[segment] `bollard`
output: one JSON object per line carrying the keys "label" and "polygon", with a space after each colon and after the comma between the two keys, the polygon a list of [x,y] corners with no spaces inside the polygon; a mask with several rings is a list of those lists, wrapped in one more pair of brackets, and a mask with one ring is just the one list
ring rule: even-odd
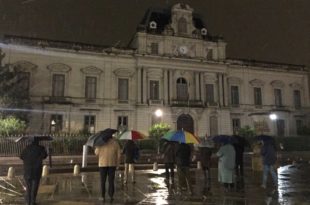
{"label": "bollard", "polygon": [[80,174],[80,167],[77,163],[74,167],[74,170],[73,175],[76,176]]}
{"label": "bollard", "polygon": [[15,174],[15,170],[14,167],[9,167],[8,171],[7,178],[10,179],[14,178]]}
{"label": "bollard", "polygon": [[47,165],[44,165],[42,171],[42,177],[44,177],[48,175],[49,173],[49,169]]}
{"label": "bollard", "polygon": [[83,169],[85,167],[87,167],[87,160],[88,146],[87,145],[83,145],[83,150],[82,161],[82,165]]}
{"label": "bollard", "polygon": [[197,161],[197,169],[200,169],[198,170],[202,169],[201,162],[202,161]]}
{"label": "bollard", "polygon": [[153,167],[153,171],[157,171],[158,169],[158,163],[156,162],[154,162]]}

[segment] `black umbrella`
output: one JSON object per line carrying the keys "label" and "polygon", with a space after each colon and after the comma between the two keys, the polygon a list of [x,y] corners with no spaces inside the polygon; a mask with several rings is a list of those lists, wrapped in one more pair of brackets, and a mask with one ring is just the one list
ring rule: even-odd
{"label": "black umbrella", "polygon": [[22,136],[16,139],[15,142],[18,142],[26,140],[32,141],[36,140],[41,141],[51,141],[54,139],[49,135],[26,135]]}
{"label": "black umbrella", "polygon": [[89,137],[86,143],[86,145],[92,147],[96,146],[100,146],[104,144],[111,138],[114,133],[119,132],[117,131],[119,130],[108,128],[95,134]]}

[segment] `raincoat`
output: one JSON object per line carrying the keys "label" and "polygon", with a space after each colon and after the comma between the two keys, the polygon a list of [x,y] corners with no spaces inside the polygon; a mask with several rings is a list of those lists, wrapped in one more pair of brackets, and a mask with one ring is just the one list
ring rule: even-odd
{"label": "raincoat", "polygon": [[224,183],[234,183],[234,179],[235,159],[235,152],[234,147],[230,144],[224,144],[226,145],[222,145],[219,150],[216,154],[219,158],[218,167],[218,178],[219,182]]}

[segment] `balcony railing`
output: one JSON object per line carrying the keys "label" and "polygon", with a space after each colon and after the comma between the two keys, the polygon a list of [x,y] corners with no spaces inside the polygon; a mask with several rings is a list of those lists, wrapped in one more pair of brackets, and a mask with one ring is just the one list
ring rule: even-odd
{"label": "balcony railing", "polygon": [[163,100],[155,100],[149,99],[148,102],[149,105],[162,105],[163,104]]}
{"label": "balcony railing", "polygon": [[203,102],[200,100],[181,100],[175,99],[171,101],[171,106],[182,107],[204,107]]}
{"label": "balcony railing", "polygon": [[47,103],[51,103],[64,104],[71,104],[72,102],[71,103],[71,99],[70,97],[60,96],[51,96],[47,97],[43,97],[43,101]]}

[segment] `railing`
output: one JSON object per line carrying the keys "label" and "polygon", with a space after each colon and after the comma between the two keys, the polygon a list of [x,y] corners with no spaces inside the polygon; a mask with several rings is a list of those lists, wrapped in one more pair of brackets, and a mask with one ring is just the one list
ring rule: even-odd
{"label": "railing", "polygon": [[179,107],[177,106],[184,107],[204,107],[203,102],[200,100],[178,100],[176,99],[171,101],[171,106],[174,106]]}
{"label": "railing", "polygon": [[[87,135],[73,134],[52,134],[53,140],[51,141],[41,141],[40,144],[46,147],[47,150],[53,154],[51,155],[78,155],[82,154],[83,148],[83,146],[86,142],[88,137]],[[19,156],[24,148],[29,144],[29,141],[25,140],[21,140],[20,142],[15,142],[14,140],[18,138],[17,136],[13,136],[7,137],[0,136],[0,157],[11,156]],[[91,153],[91,148],[90,151]]]}

